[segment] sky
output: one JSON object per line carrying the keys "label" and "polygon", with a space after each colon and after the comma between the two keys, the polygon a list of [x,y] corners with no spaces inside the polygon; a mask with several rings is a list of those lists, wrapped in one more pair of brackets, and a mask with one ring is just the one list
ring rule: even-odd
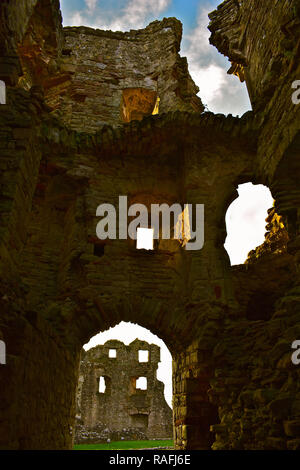
{"label": "sky", "polygon": [[[166,17],[177,17],[183,24],[183,35],[180,54],[187,57],[191,76],[200,89],[198,94],[209,111],[223,114],[242,115],[251,108],[245,83],[241,83],[237,77],[226,74],[231,64],[226,57],[221,55],[214,46],[209,44],[210,33],[207,27],[209,22],[208,13],[215,9],[222,0],[60,0],[64,26],[78,26],[82,25],[102,29],[109,29],[113,31],[128,31],[132,29],[144,28],[152,21]],[[230,206],[226,215],[227,237],[225,244],[232,265],[242,263],[246,260],[248,252],[263,243],[266,223],[267,211],[273,204],[273,199],[269,190],[265,186],[248,183],[239,186],[238,190],[239,196]],[[136,338],[157,344],[161,347],[161,363],[158,370],[158,378],[165,382],[165,394],[167,402],[171,405],[172,388],[171,381],[171,355],[162,340],[145,329],[139,326],[122,322],[121,324],[105,332],[95,336],[84,348],[88,349],[98,344],[103,344],[109,339],[118,339],[128,344]]]}
{"label": "sky", "polygon": [[0,104],[5,104],[6,102],[6,87],[4,82],[0,80]]}

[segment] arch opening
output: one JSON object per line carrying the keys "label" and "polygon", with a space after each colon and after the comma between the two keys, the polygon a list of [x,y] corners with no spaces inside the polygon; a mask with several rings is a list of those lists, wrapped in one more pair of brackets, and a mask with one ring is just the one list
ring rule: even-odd
{"label": "arch opening", "polygon": [[225,220],[226,222],[227,236],[224,246],[230,258],[231,265],[236,265],[245,263],[249,253],[264,243],[266,231],[266,219],[270,213],[274,204],[274,199],[269,188],[261,184],[256,185],[250,182],[238,185],[238,196],[231,204],[227,210]]}
{"label": "arch opening", "polygon": [[142,120],[146,116],[154,115],[159,114],[159,104],[160,100],[158,96],[156,91],[144,88],[127,88],[122,91],[121,110],[121,118],[123,122],[129,122],[133,120]]}
{"label": "arch opening", "polygon": [[139,362],[148,362],[149,360],[149,351],[147,350],[139,350]]}

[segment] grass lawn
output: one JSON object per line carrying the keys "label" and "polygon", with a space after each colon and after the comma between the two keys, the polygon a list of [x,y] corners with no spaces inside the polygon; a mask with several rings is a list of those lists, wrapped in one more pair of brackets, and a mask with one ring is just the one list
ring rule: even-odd
{"label": "grass lawn", "polygon": [[74,445],[74,450],[122,450],[139,449],[163,447],[173,447],[173,440],[165,440],[131,441],[126,441],[117,441],[108,443],[98,444],[84,444]]}

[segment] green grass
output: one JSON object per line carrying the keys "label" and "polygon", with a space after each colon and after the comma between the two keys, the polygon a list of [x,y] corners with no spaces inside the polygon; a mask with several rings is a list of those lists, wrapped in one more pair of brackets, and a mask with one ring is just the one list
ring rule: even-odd
{"label": "green grass", "polygon": [[117,441],[108,443],[98,444],[82,444],[74,445],[74,450],[120,450],[141,449],[159,447],[173,447],[173,440],[150,440],[146,441]]}

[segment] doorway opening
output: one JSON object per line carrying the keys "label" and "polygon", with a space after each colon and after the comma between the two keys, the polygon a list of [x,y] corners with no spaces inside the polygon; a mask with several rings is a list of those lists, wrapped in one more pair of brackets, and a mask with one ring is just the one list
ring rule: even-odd
{"label": "doorway opening", "polygon": [[105,439],[115,440],[142,440],[165,439],[172,443],[173,435],[172,388],[172,357],[165,344],[162,340],[148,330],[138,325],[122,321],[119,325],[95,336],[83,347],[80,366],[77,396],[76,424],[75,431],[75,444],[95,442]]}

